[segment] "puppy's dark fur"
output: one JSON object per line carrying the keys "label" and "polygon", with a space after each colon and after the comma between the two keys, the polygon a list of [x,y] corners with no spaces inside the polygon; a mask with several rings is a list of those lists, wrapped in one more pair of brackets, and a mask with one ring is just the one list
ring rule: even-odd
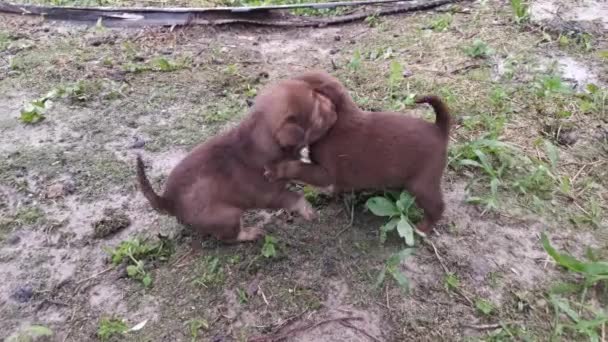
{"label": "puppy's dark fur", "polygon": [[416,102],[430,104],[436,112],[436,122],[432,123],[398,113],[384,112],[365,112],[359,109],[340,82],[325,72],[310,72],[295,78],[305,81],[332,100],[336,106],[338,118],[335,124],[328,133],[311,146],[310,153],[314,164],[305,164],[298,161],[282,161],[267,168],[266,177],[271,180],[295,179],[319,187],[331,187],[338,192],[365,189],[405,189],[414,195],[417,203],[424,211],[424,217],[417,227],[421,232],[429,232],[443,213],[444,207],[440,185],[443,172],[446,165],[448,136],[450,124],[450,117],[447,107],[437,96],[419,97]]}
{"label": "puppy's dark fur", "polygon": [[212,235],[227,242],[255,240],[264,234],[260,227],[241,228],[241,216],[245,210],[254,208],[285,209],[297,212],[307,219],[312,219],[316,213],[302,195],[286,190],[285,181],[270,183],[264,178],[264,166],[277,161],[319,138],[334,124],[336,117],[334,105],[328,98],[313,90],[309,84],[296,80],[283,80],[263,90],[257,98],[247,117],[237,126],[222,134],[216,136],[196,147],[170,172],[163,194],[159,196],[154,191],[145,174],[143,161],[137,157],[137,176],[142,192],[156,210],[175,216],[181,222],[191,226],[202,235]]}

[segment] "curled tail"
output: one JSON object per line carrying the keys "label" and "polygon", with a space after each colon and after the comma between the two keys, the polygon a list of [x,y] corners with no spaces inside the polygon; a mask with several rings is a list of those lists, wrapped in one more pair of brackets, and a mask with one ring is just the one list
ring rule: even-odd
{"label": "curled tail", "polygon": [[448,136],[451,122],[451,119],[447,105],[442,101],[440,97],[433,95],[428,95],[416,98],[416,103],[426,103],[432,106],[435,112],[436,116],[436,120],[435,124],[446,138]]}
{"label": "curled tail", "polygon": [[140,188],[143,194],[149,202],[154,209],[160,212],[171,213],[171,205],[170,201],[156,194],[149,181],[145,173],[145,167],[142,159],[140,155],[137,155],[137,177]]}

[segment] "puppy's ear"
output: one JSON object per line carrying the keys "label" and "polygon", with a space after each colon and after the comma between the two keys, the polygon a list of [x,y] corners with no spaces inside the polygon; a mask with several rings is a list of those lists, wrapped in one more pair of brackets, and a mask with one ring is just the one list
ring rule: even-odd
{"label": "puppy's ear", "polygon": [[336,106],[328,97],[318,91],[315,95],[315,103],[313,112],[311,114],[311,125],[308,137],[307,138],[307,143],[313,143],[323,136],[335,123],[337,118]]}
{"label": "puppy's ear", "polygon": [[337,110],[343,105],[344,97],[346,96],[344,87],[340,84],[335,81],[327,81],[316,87],[315,86],[315,91],[329,99],[333,103]]}
{"label": "puppy's ear", "polygon": [[275,137],[279,143],[280,146],[284,148],[297,147],[304,145],[305,135],[305,131],[298,125],[294,123],[289,122],[285,122],[275,133]]}

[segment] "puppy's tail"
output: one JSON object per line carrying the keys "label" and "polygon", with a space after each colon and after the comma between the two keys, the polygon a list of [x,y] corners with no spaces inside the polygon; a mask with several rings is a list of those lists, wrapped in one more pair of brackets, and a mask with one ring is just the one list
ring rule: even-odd
{"label": "puppy's tail", "polygon": [[149,181],[145,173],[145,168],[144,163],[140,155],[137,155],[137,163],[136,167],[137,173],[137,179],[141,190],[143,194],[149,202],[154,209],[160,212],[167,213],[171,214],[171,203],[166,199],[156,194]]}
{"label": "puppy's tail", "polygon": [[433,95],[427,95],[427,96],[416,97],[416,103],[426,103],[433,107],[436,115],[436,120],[435,124],[440,130],[443,136],[447,137],[449,133],[451,122],[451,117],[447,105],[442,101],[440,97]]}

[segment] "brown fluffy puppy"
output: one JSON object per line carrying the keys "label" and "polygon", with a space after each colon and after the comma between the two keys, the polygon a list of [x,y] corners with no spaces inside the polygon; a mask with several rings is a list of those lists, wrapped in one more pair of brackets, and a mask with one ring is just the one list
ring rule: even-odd
{"label": "brown fluffy puppy", "polygon": [[310,221],[316,213],[302,195],[287,190],[285,182],[268,183],[264,177],[264,166],[281,159],[322,136],[336,120],[335,108],[330,100],[316,91],[306,82],[295,80],[284,80],[268,87],[260,93],[246,118],[237,126],[204,142],[192,150],[170,173],[163,194],[159,196],[154,191],[145,174],[143,161],[137,157],[137,174],[140,187],[144,195],[155,209],[176,217],[182,223],[193,227],[201,235],[210,235],[227,242],[255,240],[264,234],[260,227],[241,228],[241,216],[245,210],[257,208],[277,209],[281,208],[297,212]]}
{"label": "brown fluffy puppy", "polygon": [[399,113],[385,112],[365,112],[358,108],[341,83],[335,78],[324,72],[308,72],[294,79],[305,81],[332,100],[336,107],[338,118],[328,133],[309,147],[313,164],[306,164],[296,160],[286,160],[267,167],[266,176],[270,181],[294,179],[319,187],[331,187],[338,192],[366,189],[405,189],[414,195],[418,206],[424,210],[424,217],[417,227],[422,232],[428,233],[443,214],[444,203],[440,185],[447,158],[447,148],[450,119],[447,107],[437,96],[418,97],[417,102],[430,104],[436,112],[436,122],[432,123]]}

